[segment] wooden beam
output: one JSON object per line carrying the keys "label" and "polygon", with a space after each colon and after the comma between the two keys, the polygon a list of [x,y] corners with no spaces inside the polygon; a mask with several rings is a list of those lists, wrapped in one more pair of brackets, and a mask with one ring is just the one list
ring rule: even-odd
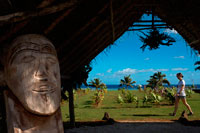
{"label": "wooden beam", "polygon": [[48,6],[52,4],[55,0],[43,0],[38,7],[39,8],[43,8]]}
{"label": "wooden beam", "polygon": [[[153,25],[143,25],[138,24],[130,26],[131,27],[151,27]],[[154,26],[169,26],[166,24],[154,24]]]}
{"label": "wooden beam", "polygon": [[35,11],[19,12],[14,13],[3,16],[0,16],[0,26],[4,26],[2,25],[13,23],[22,21],[28,19],[35,17],[43,16],[51,14],[64,10],[68,8],[70,8],[76,5],[79,1],[75,0],[71,0],[69,1],[68,1],[64,3],[59,4],[54,6],[40,9],[35,10]]}
{"label": "wooden beam", "polygon": [[[139,29],[129,29],[126,31],[135,31],[148,30],[153,29],[151,28],[141,28]],[[172,27],[153,27],[159,29],[165,29],[170,28]]]}
{"label": "wooden beam", "polygon": [[[134,22],[136,23],[152,23],[152,20],[138,20],[136,21]],[[154,22],[160,22],[164,23],[164,21],[162,20],[154,20]]]}

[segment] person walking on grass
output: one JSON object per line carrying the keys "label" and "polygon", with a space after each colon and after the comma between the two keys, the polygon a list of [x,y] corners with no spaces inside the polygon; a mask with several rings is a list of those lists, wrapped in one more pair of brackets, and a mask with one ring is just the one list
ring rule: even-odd
{"label": "person walking on grass", "polygon": [[190,116],[194,114],[192,111],[192,110],[189,104],[187,103],[185,89],[185,81],[183,79],[183,74],[181,73],[177,73],[176,76],[179,80],[177,88],[177,92],[175,96],[175,105],[174,112],[169,115],[174,116],[175,116],[178,108],[179,102],[180,98],[181,99],[183,103],[187,108],[189,111],[188,117],[189,116]]}

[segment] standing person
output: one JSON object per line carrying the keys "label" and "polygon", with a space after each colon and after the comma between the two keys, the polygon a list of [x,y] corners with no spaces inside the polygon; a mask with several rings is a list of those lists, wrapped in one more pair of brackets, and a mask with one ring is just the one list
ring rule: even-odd
{"label": "standing person", "polygon": [[193,115],[192,109],[191,108],[189,104],[187,103],[185,89],[185,81],[183,79],[183,74],[181,73],[177,73],[176,76],[179,80],[179,82],[177,88],[177,92],[175,96],[175,106],[174,111],[171,115],[170,113],[171,116],[175,116],[178,108],[179,102],[180,98],[181,99],[183,103],[187,108],[190,112],[189,112],[188,116]]}

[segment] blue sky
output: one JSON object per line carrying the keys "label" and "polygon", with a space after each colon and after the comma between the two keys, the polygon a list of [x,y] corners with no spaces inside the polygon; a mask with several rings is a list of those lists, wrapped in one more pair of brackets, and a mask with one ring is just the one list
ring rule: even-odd
{"label": "blue sky", "polygon": [[124,33],[121,37],[116,40],[112,46],[107,48],[101,53],[92,61],[91,65],[93,69],[89,74],[88,82],[95,78],[100,78],[104,83],[109,84],[119,84],[120,80],[125,76],[130,74],[132,79],[138,84],[146,84],[146,80],[148,80],[150,76],[154,74],[155,72],[160,71],[165,74],[167,79],[169,80],[171,84],[177,84],[178,81],[175,75],[179,72],[183,73],[186,84],[200,84],[200,71],[195,71],[194,68],[195,68],[194,63],[198,60],[200,60],[200,56],[195,54],[182,37],[174,30],[166,29],[162,31],[170,35],[176,39],[176,41],[173,45],[169,46],[160,46],[160,48],[155,50],[150,51],[147,47],[144,52],[139,48],[142,46],[142,42],[139,39],[138,34],[142,33],[134,31],[128,31]]}

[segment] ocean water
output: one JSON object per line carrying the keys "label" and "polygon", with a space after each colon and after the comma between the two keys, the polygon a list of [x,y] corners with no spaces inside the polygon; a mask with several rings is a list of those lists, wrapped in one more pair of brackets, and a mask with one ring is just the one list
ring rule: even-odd
{"label": "ocean water", "polygon": [[[112,85],[106,85],[108,90],[119,90],[117,89],[125,87],[126,90],[126,86]],[[128,87],[128,90],[137,90],[138,88],[138,86],[133,85],[133,89],[132,87]],[[166,87],[171,87],[169,88],[173,87],[177,87],[177,85],[173,84],[169,86],[167,85],[163,85]],[[200,89],[200,84],[198,84],[193,86],[195,86],[194,90],[195,89]],[[84,88],[82,89],[87,88],[88,88],[87,86],[83,86],[85,85],[81,86],[81,88]],[[96,89],[94,87],[90,87],[89,88],[94,89]],[[193,85],[186,85],[186,87],[191,86]],[[144,85],[142,85],[142,88],[144,88]]]}

